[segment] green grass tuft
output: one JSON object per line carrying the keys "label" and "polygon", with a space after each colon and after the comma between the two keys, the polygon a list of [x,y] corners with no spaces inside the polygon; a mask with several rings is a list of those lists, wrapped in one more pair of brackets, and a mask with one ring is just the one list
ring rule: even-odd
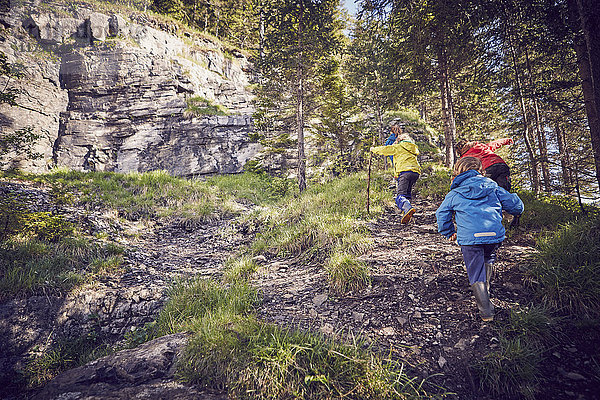
{"label": "green grass tuft", "polygon": [[550,306],[562,309],[565,313],[594,317],[600,316],[600,248],[600,218],[582,222],[566,224],[554,233],[545,235],[538,241],[536,259],[530,273],[539,284],[539,294],[542,300]]}
{"label": "green grass tuft", "polygon": [[65,338],[59,340],[51,347],[42,351],[35,352],[24,365],[23,372],[25,380],[28,386],[33,388],[42,386],[55,376],[62,372],[85,364],[91,361],[111,353],[112,349],[102,341],[100,336],[95,329],[82,336]]}
{"label": "green grass tuft", "polygon": [[226,107],[219,105],[215,105],[209,100],[201,96],[196,96],[186,99],[187,107],[184,113],[190,114],[195,116],[212,115],[229,115],[229,112]]}
{"label": "green grass tuft", "polygon": [[329,277],[329,286],[334,292],[341,293],[345,293],[351,291],[363,289],[369,285],[371,280],[370,273],[370,269],[362,262],[356,259],[353,255],[346,253],[335,252],[329,259],[325,268]]}
{"label": "green grass tuft", "polygon": [[520,221],[520,226],[529,230],[552,230],[556,229],[562,224],[579,220],[584,220],[591,217],[599,216],[600,209],[591,205],[586,205],[583,211],[576,200],[564,196],[542,195],[520,189],[517,193],[525,205],[525,210]]}
{"label": "green grass tuft", "polygon": [[[233,398],[260,399],[283,399],[288,398],[311,399],[332,399],[336,398],[357,399],[373,398],[384,399],[430,398],[422,387],[423,381],[409,378],[404,372],[401,365],[378,357],[365,350],[361,342],[343,344],[319,335],[280,328],[275,325],[258,321],[252,313],[253,306],[257,300],[257,294],[246,285],[234,284],[226,287],[220,286],[214,281],[197,278],[191,282],[181,282],[172,290],[170,299],[157,320],[157,327],[148,328],[158,335],[180,331],[192,331],[193,335],[177,366],[177,376],[182,380],[211,390],[225,391]],[[137,336],[145,336],[146,329]]]}
{"label": "green grass tuft", "polygon": [[226,263],[224,267],[224,280],[231,283],[240,282],[247,282],[250,278],[258,268],[258,264],[253,259],[246,255],[241,257],[229,260]]}
{"label": "green grass tuft", "polygon": [[91,242],[83,238],[65,238],[55,243],[41,241],[36,239],[20,239],[16,238],[0,242],[0,299],[8,298],[16,295],[33,294],[47,290],[59,292],[67,291],[86,281],[86,276],[117,270],[123,261],[121,257],[122,249],[115,246],[102,246]]}
{"label": "green grass tuft", "polygon": [[493,397],[510,396],[521,396],[528,399],[534,399],[540,382],[540,372],[538,366],[542,359],[542,355],[540,349],[522,337],[516,337],[512,338],[500,337],[499,350],[487,354],[481,361],[476,364],[475,369],[480,380],[480,387],[486,393],[490,393]]}
{"label": "green grass tuft", "polygon": [[494,326],[498,332],[498,349],[488,354],[480,361],[475,364],[474,368],[479,378],[481,389],[495,398],[504,397],[521,397],[531,399],[536,398],[542,379],[542,373],[538,367],[544,354],[559,342],[560,336],[557,329],[560,319],[551,316],[548,309],[537,306],[532,306],[526,309],[511,310],[508,321],[501,321]]}
{"label": "green grass tuft", "polygon": [[198,319],[203,317],[208,313],[219,312],[233,315],[249,313],[258,300],[256,291],[245,283],[236,283],[226,288],[221,286],[214,281],[200,278],[180,282],[175,285],[169,294],[170,300],[162,310],[157,320],[157,329],[158,335],[170,334],[191,329]]}

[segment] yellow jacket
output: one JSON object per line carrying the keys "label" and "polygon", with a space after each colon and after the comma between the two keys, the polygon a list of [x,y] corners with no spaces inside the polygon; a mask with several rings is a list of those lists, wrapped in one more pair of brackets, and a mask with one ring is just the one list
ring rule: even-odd
{"label": "yellow jacket", "polygon": [[421,174],[421,168],[416,156],[420,154],[417,145],[410,141],[402,141],[396,144],[373,147],[369,148],[373,153],[388,156],[393,156],[393,161],[395,174],[396,178],[401,172],[412,171]]}

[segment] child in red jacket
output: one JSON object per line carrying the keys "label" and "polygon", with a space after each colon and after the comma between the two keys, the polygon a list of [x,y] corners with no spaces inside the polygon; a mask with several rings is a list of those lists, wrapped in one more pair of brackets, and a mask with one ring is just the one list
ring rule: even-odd
{"label": "child in red jacket", "polygon": [[484,171],[484,175],[495,181],[501,187],[510,192],[511,186],[510,169],[503,159],[493,152],[503,146],[513,144],[512,138],[502,138],[490,142],[486,144],[475,141],[460,140],[456,145],[456,149],[460,157],[474,157],[480,159],[482,163]]}

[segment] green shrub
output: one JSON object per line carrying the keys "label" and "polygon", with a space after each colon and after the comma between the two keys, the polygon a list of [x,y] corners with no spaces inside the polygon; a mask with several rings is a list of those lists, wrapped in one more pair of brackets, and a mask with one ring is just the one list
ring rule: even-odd
{"label": "green shrub", "polygon": [[422,198],[441,201],[450,190],[451,180],[451,170],[445,167],[432,163],[427,163],[422,166],[422,173],[421,175],[415,184],[414,190],[415,194]]}
{"label": "green shrub", "polygon": [[600,218],[586,221],[568,223],[555,232],[544,235],[538,242],[537,247],[539,251],[535,257],[535,261],[530,273],[539,284],[539,294],[543,301],[553,307],[560,308],[567,312],[594,317],[600,316],[600,241]]}
{"label": "green shrub", "polygon": [[63,217],[59,215],[53,215],[48,212],[32,212],[30,213],[26,213],[21,217],[22,229],[21,233],[25,235],[45,241],[53,242],[57,242],[63,238],[71,236],[74,232],[75,227],[72,223],[65,221]]}
{"label": "green shrub", "polygon": [[0,240],[3,240],[9,237],[17,234],[22,231],[22,225],[21,223],[24,217],[27,213],[27,207],[23,199],[19,199],[16,195],[9,194],[0,198]]}
{"label": "green shrub", "polygon": [[209,115],[228,115],[229,113],[226,108],[220,105],[215,105],[209,100],[203,97],[199,96],[189,97],[186,101],[187,105],[185,112],[196,116]]}
{"label": "green shrub", "polygon": [[547,229],[551,230],[556,229],[562,224],[580,219],[590,217],[597,216],[599,212],[598,208],[591,205],[585,206],[585,214],[575,199],[570,198],[563,196],[541,195],[529,191],[519,190],[517,193],[525,205],[525,210],[520,221],[520,226],[529,230],[536,230]]}
{"label": "green shrub", "polygon": [[148,323],[141,327],[136,327],[135,329],[128,332],[124,335],[125,343],[125,348],[134,348],[140,345],[157,337],[157,325],[156,320]]}

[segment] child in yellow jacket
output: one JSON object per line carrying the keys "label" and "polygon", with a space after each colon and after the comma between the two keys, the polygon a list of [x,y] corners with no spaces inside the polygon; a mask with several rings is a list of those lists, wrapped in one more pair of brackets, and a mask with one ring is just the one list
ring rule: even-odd
{"label": "child in yellow jacket", "polygon": [[402,212],[402,216],[401,223],[405,224],[409,222],[416,210],[412,206],[410,202],[412,195],[412,188],[422,172],[417,157],[420,153],[418,148],[409,135],[402,133],[401,126],[395,125],[390,130],[397,135],[394,144],[374,147],[369,148],[373,153],[388,156],[393,156],[393,163],[396,182],[395,202],[397,206]]}

